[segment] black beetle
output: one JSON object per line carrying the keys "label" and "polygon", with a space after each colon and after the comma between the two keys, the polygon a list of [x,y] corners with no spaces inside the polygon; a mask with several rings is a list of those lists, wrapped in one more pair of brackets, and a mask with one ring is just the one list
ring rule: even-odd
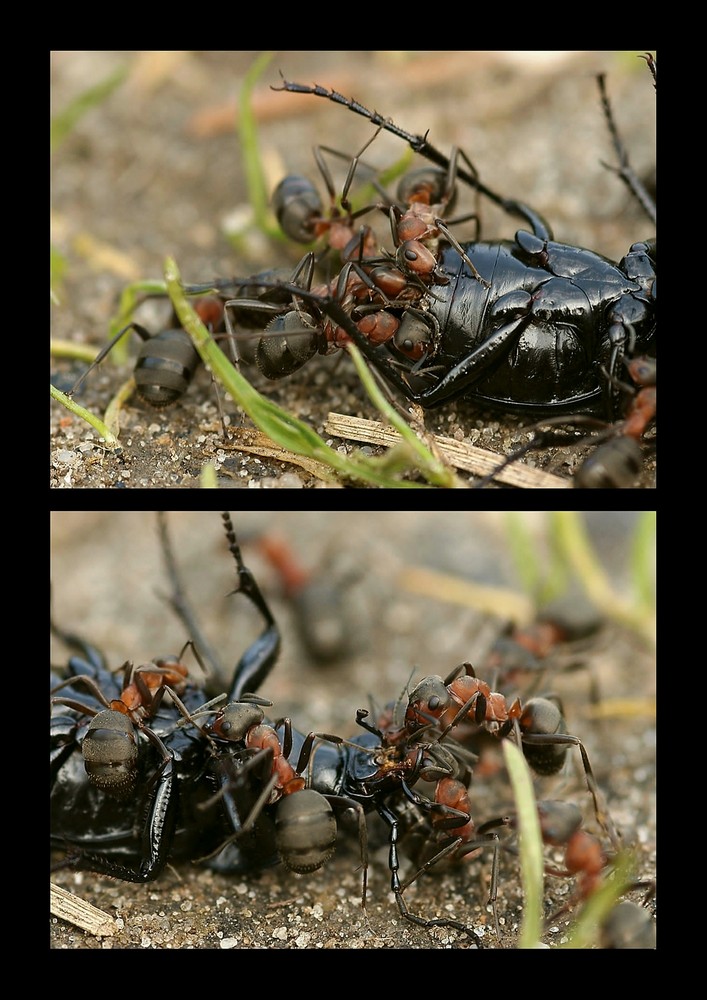
{"label": "black beetle", "polygon": [[[553,242],[551,229],[538,213],[522,203],[499,196],[459,162],[456,150],[447,158],[427,142],[426,136],[415,136],[335,91],[283,81],[282,90],[324,97],[368,118],[372,123],[404,139],[418,153],[465,182],[508,212],[530,223],[530,230],[518,230],[514,241],[464,243],[463,247],[440,244],[438,262],[442,275],[412,301],[385,306],[402,319],[393,343],[404,354],[414,347],[417,359],[424,353],[426,363],[411,365],[401,375],[400,367],[371,346],[355,324],[356,306],[347,310],[332,296],[312,300],[314,306],[341,326],[386,378],[410,399],[430,408],[463,394],[500,407],[541,413],[586,411],[602,398],[617,397],[612,378],[621,373],[621,358],[652,349],[655,336],[655,283],[656,250],[654,241],[635,242],[618,265],[593,251]],[[427,376],[432,383],[423,388],[413,387],[410,376]],[[606,407],[615,418],[617,404],[609,402]]]}
{"label": "black beetle", "polygon": [[[430,409],[462,396],[497,409],[568,421],[588,414],[617,425],[611,433],[630,434],[621,422],[625,409],[624,364],[655,351],[656,240],[635,241],[618,264],[591,250],[554,241],[549,225],[527,204],[503,197],[482,183],[469,159],[457,149],[446,157],[421,136],[408,133],[383,116],[336,92],[283,80],[278,90],[316,95],[338,103],[406,141],[413,150],[437,166],[422,172],[431,189],[423,195],[403,182],[396,203],[389,204],[395,251],[372,257],[367,227],[362,227],[357,255],[354,241],[342,252],[342,271],[325,285],[311,287],[311,282],[278,283],[284,297],[259,342],[268,346],[268,365],[260,369],[271,379],[281,378],[305,364],[315,353],[328,353],[353,341],[383,378],[406,398]],[[441,214],[453,201],[453,185],[458,179],[525,223],[512,240],[457,242]],[[606,116],[622,161],[619,172],[643,206],[650,208],[650,200],[630,168],[602,89]],[[250,280],[232,280],[231,288],[243,288]],[[587,478],[585,485],[612,485]],[[655,77],[655,61],[649,56],[648,64]],[[638,435],[653,418],[654,409]]]}
{"label": "black beetle", "polygon": [[[178,658],[159,659],[136,668],[128,662],[118,674],[109,670],[101,653],[83,639],[52,624],[53,632],[81,655],[71,657],[63,676],[51,672],[52,714],[50,728],[51,844],[67,852],[66,864],[135,882],[148,882],[158,877],[168,860],[196,859],[215,849],[231,831],[223,810],[207,811],[203,808],[213,794],[219,762],[199,728],[190,723],[190,717],[202,707],[212,693],[189,679]],[[254,693],[278,659],[280,632],[251,572],[243,564],[228,513],[223,514],[227,537],[237,565],[238,588],[259,611],[265,623],[261,633],[239,658],[225,697],[229,701],[255,699]],[[231,868],[246,868],[276,861],[273,844],[262,843],[230,855]],[[178,612],[184,608],[179,587],[174,587],[173,604]],[[243,812],[250,807],[244,798]]]}

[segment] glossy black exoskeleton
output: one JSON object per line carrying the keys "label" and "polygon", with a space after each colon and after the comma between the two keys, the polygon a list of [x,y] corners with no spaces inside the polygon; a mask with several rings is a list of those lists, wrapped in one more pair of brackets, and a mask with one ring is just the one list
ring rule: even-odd
{"label": "glossy black exoskeleton", "polygon": [[[72,682],[71,699],[58,677],[51,679],[55,699],[50,730],[51,752],[51,846],[66,852],[66,862],[75,868],[96,871],[129,881],[146,882],[157,878],[169,858],[177,860],[194,857],[199,843],[212,841],[216,830],[208,831],[196,808],[207,792],[201,781],[204,758],[202,742],[178,724],[181,716],[169,698],[141,724],[120,710],[105,706],[120,703],[123,687],[117,675],[106,668],[100,654],[84,643],[84,658],[72,657],[68,665],[68,680]],[[203,693],[189,685],[182,695],[185,706],[203,701]],[[97,685],[105,700],[83,689],[77,679],[86,678]]]}
{"label": "glossy black exoskeleton", "polygon": [[[618,266],[590,251],[553,242],[544,234],[519,231],[515,242],[464,244],[464,250],[481,276],[489,281],[489,288],[482,284],[452,246],[441,252],[441,269],[450,282],[437,288],[425,303],[423,319],[414,314],[403,315],[399,337],[414,336],[406,327],[422,323],[428,329],[429,360],[419,373],[436,372],[433,384],[411,395],[424,406],[436,406],[464,393],[492,406],[531,412],[583,411],[600,401],[607,381],[601,375],[602,367],[613,371],[618,349],[630,325],[642,350],[650,342],[655,330],[654,312],[645,302],[645,292],[640,283],[627,277],[625,260]],[[648,253],[632,248],[632,256],[640,255],[647,263]]]}
{"label": "glossy black exoskeleton", "polygon": [[[71,657],[63,676],[51,675],[52,715],[50,730],[51,840],[53,847],[66,852],[65,864],[135,882],[148,882],[158,877],[168,860],[196,859],[217,848],[229,832],[228,817],[220,810],[205,811],[204,805],[213,794],[218,764],[201,732],[187,720],[202,707],[211,693],[189,679],[179,661],[172,657],[135,668],[128,662],[118,674],[109,670],[101,653],[80,638],[53,625],[53,631],[80,655]],[[243,565],[228,514],[224,514],[228,540],[237,565],[237,587],[259,611],[265,623],[261,633],[239,658],[226,697],[230,702],[251,697],[276,661],[280,643],[279,630],[251,572]],[[264,841],[231,854],[231,867],[244,869],[276,861],[273,846]],[[179,611],[180,595],[176,589],[173,602]]]}

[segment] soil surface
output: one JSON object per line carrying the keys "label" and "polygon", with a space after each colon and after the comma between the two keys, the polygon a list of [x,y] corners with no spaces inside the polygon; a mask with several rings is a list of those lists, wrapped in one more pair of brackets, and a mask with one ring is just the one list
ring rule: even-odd
{"label": "soil surface", "polygon": [[[641,177],[652,177],[655,160],[655,94],[645,63],[633,52],[351,52],[275,52],[255,89],[253,103],[269,189],[286,173],[301,173],[319,180],[311,148],[324,144],[344,153],[344,159],[330,158],[339,188],[349,158],[371,138],[372,128],[364,119],[326,100],[271,91],[281,77],[336,89],[381,112],[412,133],[426,133],[442,152],[457,145],[470,156],[482,180],[502,195],[527,202],[551,222],[556,239],[620,260],[634,241],[652,236],[651,226],[616,175],[601,164],[616,161],[599,100],[595,74],[605,71],[614,111],[634,168]],[[109,319],[117,315],[119,295],[131,281],[162,278],[165,257],[175,257],[185,282],[252,274],[278,266],[293,267],[302,250],[249,231],[234,245],[225,234],[242,225],[250,210],[241,147],[234,127],[241,85],[258,52],[108,52],[52,52],[52,113],[58,117],[80,96],[123,70],[123,83],[78,118],[52,155],[52,239],[65,268],[52,310],[52,339],[99,347],[106,342]],[[314,487],[328,484],[297,463],[242,451],[249,421],[229,399],[222,402],[233,436],[225,441],[217,398],[207,373],[201,370],[181,402],[159,411],[132,397],[121,410],[120,454],[105,451],[95,430],[54,402],[51,406],[51,488],[183,488],[198,485],[205,462],[212,462],[222,487]],[[349,451],[361,445],[332,437],[324,429],[328,412],[379,419],[347,357],[316,357],[293,376],[270,383],[251,367],[243,370],[253,383],[287,411],[305,421],[335,447]],[[425,415],[426,430],[505,455],[529,440],[530,417],[485,412],[469,401],[448,404]],[[88,380],[76,400],[99,415],[130,374],[132,365],[108,359]],[[527,462],[567,479],[588,451],[570,446],[532,454]],[[362,157],[378,171],[399,161],[404,143],[390,134],[380,134]],[[480,207],[483,238],[512,238],[519,222],[484,203]],[[142,305],[134,318],[152,333],[169,321],[166,302],[153,300]],[[86,364],[53,356],[52,382],[68,391]],[[653,449],[648,447],[637,487],[655,486]],[[471,223],[454,228],[460,241],[474,238]],[[474,200],[463,193],[457,212],[475,210]],[[390,243],[384,220],[379,241]]]}
{"label": "soil surface", "polygon": [[[495,513],[335,512],[235,512],[233,516],[246,559],[272,606],[284,638],[280,660],[258,692],[272,701],[271,718],[290,717],[297,729],[354,736],[356,709],[393,700],[408,684],[430,674],[445,675],[461,662],[482,663],[521,590],[504,527],[504,516]],[[416,927],[401,919],[390,889],[387,848],[372,820],[367,911],[360,908],[360,860],[356,838],[340,837],[334,859],[312,876],[296,876],[279,867],[237,875],[218,874],[195,864],[170,865],[154,883],[140,885],[63,869],[52,874],[56,883],[108,914],[114,934],[99,937],[52,916],[49,935],[53,949],[250,949],[469,948],[469,938],[455,929]],[[52,584],[54,617],[61,627],[84,636],[104,652],[111,667],[179,650],[187,636],[164,602],[168,589],[157,537],[154,512],[55,512],[52,516]],[[582,739],[622,840],[634,850],[637,878],[655,879],[655,668],[653,647],[628,628],[609,622],[585,647],[571,655],[588,669],[551,672],[545,686],[562,697],[569,732]],[[233,585],[233,567],[216,512],[172,512],[168,519],[180,567],[203,630],[228,670],[259,631],[260,623],[245,599],[226,596]],[[473,927],[485,949],[516,947],[523,906],[517,856],[500,851],[498,906],[501,938],[495,936],[488,898],[491,859],[484,856],[458,868],[421,877],[405,893],[410,910],[427,918],[446,916]],[[279,578],[256,544],[262,532],[275,532],[287,540],[301,563],[329,593],[345,595],[334,621],[345,623],[348,642],[331,664],[319,665],[303,645],[292,604],[283,598]],[[627,555],[634,512],[587,514],[589,530],[618,594],[628,596]],[[536,796],[574,802],[582,812],[585,828],[607,842],[597,825],[577,753],[556,778],[536,778]],[[476,825],[513,809],[504,770],[491,775],[475,775],[471,791]],[[572,897],[573,879],[546,877],[544,907],[549,916]],[[458,586],[471,583],[503,589],[493,613],[482,609],[479,594],[459,596]],[[552,923],[542,941],[553,949],[565,941],[574,912]],[[547,543],[545,513],[521,513],[542,552]],[[68,650],[56,640],[52,646],[52,664],[65,664]],[[569,659],[566,649],[554,660],[557,669]],[[403,853],[401,869],[407,874],[409,863]],[[640,904],[645,891],[629,895]],[[444,575],[424,578],[419,570]]]}

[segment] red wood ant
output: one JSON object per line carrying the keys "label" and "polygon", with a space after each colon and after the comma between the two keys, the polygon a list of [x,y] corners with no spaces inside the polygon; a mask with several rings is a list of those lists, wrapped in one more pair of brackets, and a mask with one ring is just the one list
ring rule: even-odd
{"label": "red wood ant", "polygon": [[553,921],[580,900],[585,900],[599,887],[608,859],[599,840],[582,828],[582,816],[580,810],[571,803],[555,800],[538,801],[538,812],[542,837],[545,844],[560,847],[564,850],[565,870],[558,870],[549,865],[545,867],[546,874],[562,877],[573,876],[577,878],[576,895],[549,919]]}
{"label": "red wood ant", "polygon": [[363,246],[364,256],[372,256],[375,252],[375,238],[372,230],[366,226],[356,230],[353,224],[355,220],[371,211],[376,206],[367,206],[354,211],[348,196],[356,171],[361,163],[360,158],[379,133],[380,128],[351,159],[348,171],[341,193],[338,198],[331,173],[322,153],[349,159],[341,153],[327,146],[316,146],[313,150],[318,169],[327,189],[330,205],[327,213],[317,188],[309,178],[299,175],[288,175],[279,182],[272,195],[273,210],[284,233],[297,242],[305,244],[317,241],[326,236],[327,249],[337,250],[343,260],[353,259],[359,247]]}
{"label": "red wood ant", "polygon": [[[483,675],[493,678],[492,685],[504,691],[513,690],[523,678],[532,677],[531,688],[535,690],[549,667],[567,670],[583,666],[582,661],[575,658],[577,653],[582,651],[584,641],[592,637],[603,627],[604,621],[593,603],[572,591],[548,603],[538,610],[533,621],[522,625],[511,623],[495,641],[484,661]],[[560,654],[567,654],[568,661]]]}
{"label": "red wood ant", "polygon": [[[91,720],[82,738],[81,747],[88,780],[98,789],[118,799],[125,799],[134,792],[138,779],[138,732],[142,733],[158,751],[163,761],[163,781],[166,788],[171,787],[173,763],[171,755],[160,738],[147,723],[156,715],[166,692],[176,704],[181,704],[179,697],[187,687],[188,669],[181,661],[186,645],[179,657],[156,658],[150,663],[136,667],[128,661],[122,666],[123,686],[118,698],[108,699],[99,683],[100,670],[95,675],[83,673],[71,676],[53,687],[51,705],[63,705],[80,714],[90,716]],[[67,687],[84,687],[102,709],[68,696],[55,697]],[[60,629],[52,623],[52,631],[70,645],[77,645],[96,662],[96,655],[85,643]]]}
{"label": "red wood ant", "polygon": [[600,932],[601,947],[605,949],[656,949],[656,933],[654,920],[646,909],[630,901],[622,901],[615,906],[602,924]]}
{"label": "red wood ant", "polygon": [[353,571],[334,578],[305,567],[292,545],[276,532],[268,531],[258,537],[256,543],[258,549],[277,573],[283,596],[293,610],[296,628],[308,655],[319,664],[328,665],[345,658],[356,645],[357,640],[349,596],[349,587],[357,574]]}
{"label": "red wood ant", "polygon": [[591,488],[614,488],[630,486],[640,470],[642,463],[642,452],[639,444],[648,428],[653,424],[656,414],[656,362],[654,358],[639,356],[626,361],[626,367],[634,385],[619,384],[631,397],[623,420],[612,427],[608,440],[601,444],[585,461],[575,478],[577,486]]}
{"label": "red wood ant", "polygon": [[477,678],[472,664],[464,663],[452,671],[444,680],[438,676],[425,677],[410,693],[405,719],[407,727],[412,731],[430,725],[438,726],[442,731],[442,738],[454,729],[456,740],[476,751],[488,739],[505,739],[513,733],[530,766],[537,774],[547,776],[557,774],[563,766],[567,750],[573,745],[579,748],[588,789],[592,796],[597,819],[617,849],[621,840],[608,812],[602,804],[601,797],[585,747],[579,738],[567,733],[561,702],[555,697],[533,697],[523,705],[518,697],[512,703],[500,692],[494,692],[486,682]]}
{"label": "red wood ant", "polygon": [[[271,725],[265,718],[262,707],[273,703],[251,695],[238,702],[231,702],[216,711],[214,719],[202,726],[197,721],[203,709],[187,716],[187,721],[194,724],[214,749],[211,770],[216,777],[218,788],[215,794],[198,808],[206,810],[221,801],[233,828],[232,834],[203,860],[219,855],[233,842],[241,843],[262,816],[266,807],[274,807],[274,841],[281,860],[288,869],[299,874],[311,873],[326,864],[334,853],[337,833],[336,820],[327,796],[307,785],[303,773],[309,764],[315,739],[320,739],[337,744],[343,742],[334,735],[310,733],[303,737],[296,733],[301,746],[296,767],[289,760],[293,747],[293,728],[288,718]],[[243,796],[252,792],[252,802]]]}
{"label": "red wood ant", "polygon": [[[134,376],[138,397],[156,408],[164,408],[177,402],[187,390],[197,369],[201,363],[201,359],[187,332],[177,325],[174,317],[173,326],[151,335],[146,328],[133,321],[121,329],[101,351],[67,394],[73,396],[93,369],[104,359],[123,335],[132,329],[143,341],[135,365]],[[220,299],[212,296],[199,298],[192,304],[202,322],[215,332],[221,329],[224,315],[224,306]]]}
{"label": "red wood ant", "polygon": [[[583,828],[582,813],[573,803],[557,800],[542,800],[536,803],[542,840],[547,846],[561,848],[564,868],[548,862],[544,867],[545,874],[556,878],[575,878],[575,889],[570,898],[558,909],[545,919],[547,928],[578,904],[586,902],[603,884],[612,862],[598,839]],[[603,943],[604,947],[632,947],[624,942],[633,938],[646,942],[649,938],[648,924],[652,923],[648,917],[637,917],[633,903],[623,907],[620,903],[607,918],[604,932],[605,941],[613,938],[614,944]],[[497,826],[505,825],[516,828],[516,819],[511,817],[505,817],[495,822]],[[640,947],[652,947],[647,942]],[[636,883],[632,888],[644,883]]]}

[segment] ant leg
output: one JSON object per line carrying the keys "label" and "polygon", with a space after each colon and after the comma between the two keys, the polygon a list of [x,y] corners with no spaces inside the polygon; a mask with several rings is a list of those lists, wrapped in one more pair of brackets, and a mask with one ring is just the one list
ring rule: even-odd
{"label": "ant leg", "polygon": [[135,322],[131,322],[119,331],[99,353],[90,365],[78,379],[67,394],[70,398],[74,395],[92,371],[100,364],[122,336],[132,329],[140,336],[143,341],[147,341],[151,339],[150,333],[143,327]]}
{"label": "ant leg", "polygon": [[272,863],[277,854],[273,831],[270,824],[258,823],[277,781],[277,774],[272,774],[273,750],[268,746],[256,752],[249,757],[241,759],[228,752],[218,754],[209,770],[218,788],[212,796],[199,804],[198,809],[204,811],[221,802],[228,824],[233,832],[204,855],[195,860],[199,862],[207,861],[217,857],[230,845],[240,841],[249,834],[248,843],[241,846],[249,864],[241,864],[239,859],[235,864],[227,863],[225,867],[236,869],[252,867],[251,859],[263,866]]}
{"label": "ant leg", "polygon": [[397,845],[398,839],[398,817],[390,807],[379,801],[376,806],[378,812],[381,817],[388,825],[390,829],[389,869],[391,873],[391,890],[394,894],[399,911],[404,918],[414,924],[425,927],[444,926],[458,930],[466,934],[480,947],[480,939],[474,930],[458,921],[448,918],[424,918],[413,913],[409,909],[403,897],[403,891],[399,876],[399,861]]}
{"label": "ant leg", "polygon": [[[358,102],[332,90],[330,91],[319,85],[305,85],[285,80],[283,76],[281,87],[270,87],[276,91],[284,90],[289,92],[309,94],[331,100],[366,118],[374,125],[384,129],[406,142],[418,154],[446,170],[450,169],[450,158],[439,151],[427,141],[427,133],[423,136],[409,133],[398,126],[390,119],[385,119],[377,112],[372,112]],[[467,184],[496,204],[508,214],[518,216],[530,224],[535,234],[550,233],[549,227],[536,212],[524,204],[513,199],[504,198],[490,189],[479,180],[477,172],[466,155],[462,151],[461,155],[470,170],[456,166],[456,175]]]}
{"label": "ant leg", "polygon": [[463,837],[457,837],[452,840],[436,854],[422,865],[417,871],[402,882],[400,887],[402,893],[422,875],[429,871],[436,865],[442,861],[449,855],[454,855],[455,851],[463,842]]}
{"label": "ant leg", "polygon": [[318,168],[327,188],[333,208],[336,201],[336,192],[331,174],[322,155],[323,151],[350,160],[350,164],[340,197],[341,206],[348,218],[352,220],[370,210],[373,206],[366,207],[352,214],[352,206],[347,196],[359,165],[366,166],[360,159],[365,150],[373,143],[382,129],[382,125],[353,157],[340,153],[336,150],[325,146],[317,146],[313,151]]}
{"label": "ant leg", "polygon": [[435,224],[440,231],[457,252],[469,269],[472,275],[483,285],[489,289],[491,286],[491,282],[481,276],[461,245],[451,232],[446,223],[441,219],[435,219]]}
{"label": "ant leg", "polygon": [[[582,742],[577,737],[567,734],[547,734],[543,735],[523,732],[521,736],[523,747],[568,747],[573,745],[579,748],[588,789],[592,797],[596,819],[610,840],[615,850],[619,851],[622,846],[621,837],[614,824],[601,792],[594,776],[588,754]],[[539,773],[556,773],[556,769],[547,771],[542,769],[538,771],[537,762],[533,753],[529,762],[531,767]]]}
{"label": "ant leg", "polygon": [[499,868],[499,839],[497,834],[490,834],[480,839],[465,842],[462,837],[455,838],[435,855],[427,861],[401,884],[401,894],[420,877],[446,858],[450,856],[452,861],[459,861],[468,854],[479,849],[492,845],[493,854],[491,880],[487,905],[492,906],[496,936],[500,940],[500,928],[497,909],[498,874]]}
{"label": "ant leg", "polygon": [[345,796],[331,795],[325,795],[326,799],[332,806],[337,816],[346,811],[352,811],[356,820],[361,861],[362,882],[361,895],[361,905],[364,912],[366,908],[367,886],[367,876],[369,864],[368,855],[368,849],[367,828],[364,808],[360,803]]}
{"label": "ant leg", "polygon": [[[111,705],[94,677],[82,674],[70,677],[63,681],[52,689],[52,694],[67,687],[82,684],[106,709],[110,709]],[[72,699],[52,697],[51,704],[62,704],[85,714],[97,714],[95,709],[81,702]]]}

